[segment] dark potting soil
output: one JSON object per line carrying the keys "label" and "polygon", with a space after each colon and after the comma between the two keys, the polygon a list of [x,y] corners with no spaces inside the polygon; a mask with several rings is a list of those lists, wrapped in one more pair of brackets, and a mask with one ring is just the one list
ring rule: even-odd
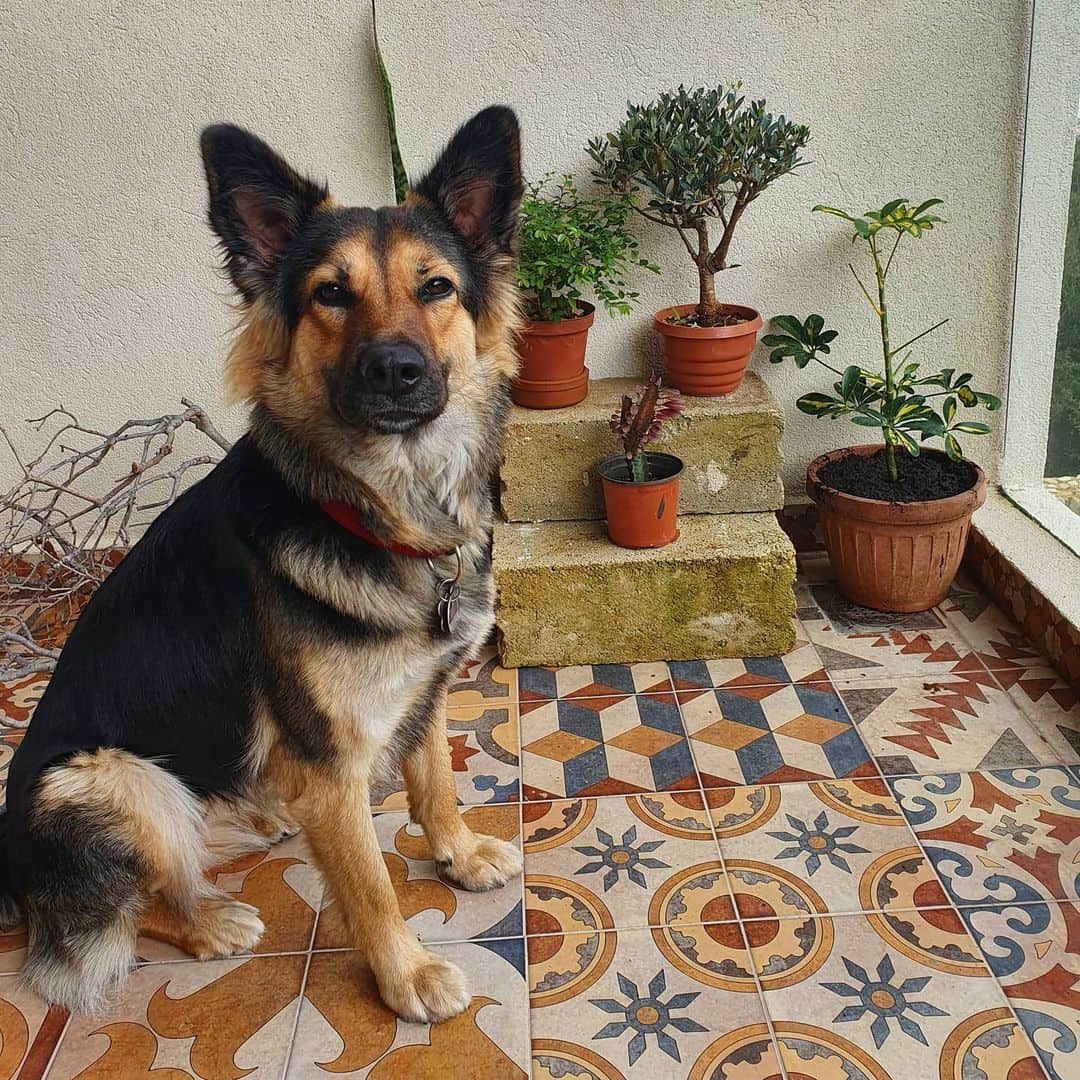
{"label": "dark potting soil", "polygon": [[[665,320],[669,325],[690,326],[700,326],[696,313],[692,312],[686,315],[672,315]],[[733,326],[750,320],[743,316],[735,313],[725,313],[712,325],[719,326]]]}
{"label": "dark potting soil", "polygon": [[896,453],[899,480],[895,483],[889,480],[883,450],[868,456],[850,453],[828,463],[819,470],[818,477],[821,482],[848,494],[890,502],[919,502],[945,498],[962,493],[975,485],[977,475],[973,466],[965,461],[955,462],[943,455],[925,453],[914,459],[904,450]]}

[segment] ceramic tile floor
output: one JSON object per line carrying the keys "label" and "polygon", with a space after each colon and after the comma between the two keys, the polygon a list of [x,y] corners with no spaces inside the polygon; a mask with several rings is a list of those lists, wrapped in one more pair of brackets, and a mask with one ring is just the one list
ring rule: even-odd
{"label": "ceramic tile floor", "polygon": [[[963,580],[940,609],[920,615],[885,617],[839,600],[821,556],[801,556],[797,647],[781,658],[504,671],[490,654],[464,671],[451,696],[451,752],[464,814],[475,828],[523,843],[525,877],[487,895],[464,894],[437,879],[422,834],[409,822],[400,778],[388,778],[375,794],[378,832],[403,911],[419,936],[466,971],[474,996],[466,1014],[434,1028],[400,1023],[380,1005],[362,959],[349,948],[301,836],[216,870],[217,882],[261,909],[268,930],[254,955],[201,964],[155,941],[140,941],[140,963],[107,1016],[73,1019],[44,1007],[18,983],[25,934],[0,935],[0,1078],[302,1078],[317,1077],[647,1080],[1076,1080],[1080,1075],[1080,702],[994,606]],[[26,720],[44,684],[33,678],[0,688],[0,719]],[[10,726],[0,734],[0,770],[20,737]]]}

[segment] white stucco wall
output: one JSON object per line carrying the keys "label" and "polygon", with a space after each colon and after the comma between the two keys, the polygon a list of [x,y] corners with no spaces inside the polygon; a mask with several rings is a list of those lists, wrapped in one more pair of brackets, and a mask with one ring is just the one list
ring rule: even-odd
{"label": "white stucco wall", "polygon": [[[819,200],[861,209],[897,195],[945,197],[948,226],[912,247],[894,271],[894,334],[914,333],[945,315],[953,319],[928,348],[936,363],[970,366],[985,389],[1003,390],[1009,322],[1027,14],[1016,0],[690,0],[657,4],[612,0],[595,4],[555,0],[535,5],[396,0],[382,15],[384,51],[396,84],[403,150],[412,170],[421,167],[461,119],[493,100],[514,104],[524,125],[527,173],[587,170],[582,144],[615,124],[625,103],[678,83],[742,77],[750,91],[813,128],[812,165],[780,183],[749,210],[731,253],[742,266],[721,275],[719,294],[771,313],[822,311],[840,331],[841,358],[875,357],[873,324],[845,266],[850,249],[837,222],[808,213]],[[219,407],[219,371],[231,318],[205,221],[196,131],[207,121],[227,119],[251,126],[300,166],[327,176],[340,199],[371,203],[389,198],[390,184],[364,4],[191,2],[187,5],[89,0],[71,6],[7,0],[0,11],[0,353],[3,418],[33,417],[60,400],[99,424],[166,411],[183,393],[206,403],[235,434],[244,418]],[[620,320],[597,319],[588,360],[595,376],[639,371],[652,348],[651,310],[693,297],[693,272],[676,236],[652,226],[643,232],[644,247],[665,269],[660,279],[643,278],[641,311]],[[755,361],[789,413],[786,479],[790,496],[799,498],[804,465],[816,452],[859,440],[859,428],[811,421],[794,411],[794,397],[819,385],[818,373],[769,366],[761,349]],[[998,437],[968,444],[973,454],[994,472]]]}

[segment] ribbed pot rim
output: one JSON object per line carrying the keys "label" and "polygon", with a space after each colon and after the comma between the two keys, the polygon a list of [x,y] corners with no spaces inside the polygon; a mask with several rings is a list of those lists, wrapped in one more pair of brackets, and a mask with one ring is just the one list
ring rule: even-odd
{"label": "ribbed pot rim", "polygon": [[672,314],[685,315],[696,310],[697,304],[680,304],[660,309],[654,316],[654,324],[658,332],[666,336],[701,339],[742,337],[755,334],[761,329],[763,322],[761,315],[754,309],[744,305],[732,304],[722,304],[723,308],[743,315],[746,321],[730,326],[705,327],[670,324],[665,320]]}
{"label": "ribbed pot rim", "polygon": [[584,301],[579,304],[585,314],[571,318],[558,321],[552,321],[528,319],[521,332],[528,335],[539,337],[556,336],[577,333],[589,329],[593,323],[595,315],[595,306]]}

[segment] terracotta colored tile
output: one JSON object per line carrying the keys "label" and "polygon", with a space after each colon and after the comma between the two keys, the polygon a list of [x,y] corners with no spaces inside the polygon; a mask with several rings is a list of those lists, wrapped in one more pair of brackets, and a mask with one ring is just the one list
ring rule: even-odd
{"label": "terracotta colored tile", "polygon": [[625,664],[605,664],[556,668],[541,667],[523,668],[518,671],[519,696],[525,713],[536,705],[564,698],[602,698],[613,704],[639,693],[669,693],[672,687],[667,665],[663,662]]}
{"label": "terracotta colored tile", "polygon": [[1051,763],[1059,759],[1019,708],[1012,695],[1005,693],[990,674],[980,668],[964,674],[867,678],[855,683],[839,683],[838,692],[883,775],[905,775],[944,771],[964,771],[985,768],[1007,768]]}
{"label": "terracotta colored tile", "polygon": [[760,782],[782,782],[842,776],[877,775],[875,769],[842,702],[831,682],[825,681],[757,686],[745,689],[719,688],[684,694],[680,709],[704,786],[715,787]]}
{"label": "terracotta colored tile", "polygon": [[48,681],[48,675],[34,674],[21,679],[0,683],[0,726],[5,725],[12,727],[25,727],[29,721],[38,702],[43,694]]}
{"label": "terracotta colored tile", "polygon": [[700,661],[671,661],[669,667],[677,695],[681,699],[698,689],[719,688],[737,690],[762,685],[769,686],[800,682],[819,682],[827,677],[820,657],[815,647],[808,639],[800,623],[795,620],[796,643],[793,649],[783,656],[739,659],[724,659]]}
{"label": "terracotta colored tile", "polygon": [[749,966],[749,959],[736,924],[691,929],[688,936],[656,929],[528,938],[534,1078],[590,1077],[653,1080],[663,1077],[775,1077],[780,1074]]}
{"label": "terracotta colored tile", "polygon": [[493,1080],[526,1080],[529,1064],[528,1011],[523,940],[519,939],[433,946],[434,953],[460,967],[474,996],[465,1013],[434,1026],[400,1021],[379,1000],[373,977],[357,952],[315,953],[312,958],[287,1075],[290,1080],[308,1080],[312,1077],[342,1075],[373,1080],[398,1080],[402,1078],[475,1076]]}
{"label": "terracotta colored tile", "polygon": [[721,921],[735,918],[707,811],[699,792],[687,792],[675,795],[652,795],[525,804],[526,922],[528,933],[571,933],[587,926],[629,928],[689,921]]}
{"label": "terracotta colored tile", "polygon": [[1063,1080],[1080,1074],[1080,906],[1065,903],[964,909],[964,916],[989,966],[1004,989],[1039,1054],[1050,1080]]}
{"label": "terracotta colored tile", "polygon": [[1046,665],[1045,658],[1020,627],[995,603],[981,590],[969,591],[955,587],[939,609],[943,617],[975,651],[988,670],[1001,673],[1007,678],[1030,667]]}
{"label": "terracotta colored tile", "polygon": [[1037,667],[1033,666],[1004,679],[1001,673],[995,673],[995,677],[1007,687],[1011,698],[1025,714],[1035,732],[1049,748],[1053,761],[1065,763],[1080,763],[1080,694],[1050,666]]}
{"label": "terracotta colored tile", "polygon": [[[520,796],[519,735],[517,705],[512,701],[468,700],[468,694],[464,703],[450,704],[447,710],[448,739],[459,805],[517,802]],[[408,805],[404,781],[398,769],[372,783],[372,806],[378,810],[405,810]],[[459,695],[451,695],[451,702],[460,701]]]}
{"label": "terracotta colored tile", "polygon": [[740,913],[747,919],[775,919],[790,915],[909,909],[950,904],[926,858],[922,855],[897,802],[884,782],[877,778],[855,781],[836,781],[728,790],[729,798],[710,807]]}
{"label": "terracotta colored tile", "polygon": [[24,1077],[28,1080],[38,1080],[42,1077],[68,1022],[68,1014],[58,1007],[49,1008],[14,975],[0,975],[0,1077]]}
{"label": "terracotta colored tile", "polygon": [[[515,936],[522,935],[522,878],[518,876],[501,888],[472,894],[440,879],[431,858],[430,849],[421,829],[410,821],[406,813],[396,812],[376,815],[375,827],[402,912],[411,929],[426,943]],[[475,832],[516,843],[520,832],[518,805],[493,805],[467,808],[462,817]],[[320,916],[315,938],[315,949],[347,948],[351,946],[336,902],[330,902]]]}
{"label": "terracotta colored tile", "polygon": [[63,1037],[49,1076],[51,1080],[70,1080],[77,1076],[86,1080],[114,1080],[160,1074],[162,1080],[179,1080],[185,1076],[226,1080],[279,1078],[283,1073],[292,1036],[307,959],[306,955],[238,958],[216,961],[145,965],[128,976],[117,1003],[103,1017],[74,1017]]}
{"label": "terracotta colored tile", "polygon": [[947,890],[958,905],[983,905],[1036,902],[1042,899],[1077,899],[1080,880],[1080,779],[1061,766],[896,779],[891,783],[903,810]]}
{"label": "terracotta colored tile", "polygon": [[526,800],[697,788],[693,761],[673,693],[631,695],[619,698],[560,699],[538,704],[521,715],[523,789]]}
{"label": "terracotta colored tile", "polygon": [[476,707],[483,703],[484,707],[506,705],[517,700],[517,669],[507,669],[500,666],[494,644],[489,643],[481,651],[477,660],[466,662],[456,681],[449,686],[449,704]]}
{"label": "terracotta colored tile", "polygon": [[799,616],[807,636],[814,645],[829,676],[835,682],[858,682],[864,679],[909,675],[937,676],[983,669],[983,665],[973,649],[956,629],[935,611],[906,614],[881,613],[844,600],[832,584],[811,582],[798,589]]}
{"label": "terracotta colored tile", "polygon": [[[769,1014],[775,1025],[781,1054],[790,1075],[857,1076],[882,1080],[912,1077],[1038,1077],[1032,1051],[961,921],[954,914],[956,928],[950,951],[942,950],[940,935],[926,942],[921,935],[898,935],[874,916],[856,915],[808,920],[783,920],[768,925],[768,941],[761,935],[751,946]],[[818,1073],[804,1071],[808,1062],[828,1063],[829,1071]]]}

